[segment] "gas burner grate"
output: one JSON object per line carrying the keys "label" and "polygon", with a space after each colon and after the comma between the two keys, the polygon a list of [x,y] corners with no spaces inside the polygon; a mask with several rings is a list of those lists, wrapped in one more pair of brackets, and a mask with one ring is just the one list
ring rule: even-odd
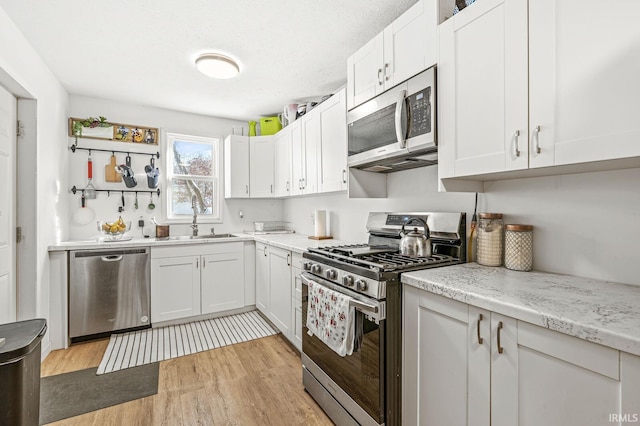
{"label": "gas burner grate", "polygon": [[454,257],[443,255],[439,255],[435,254],[428,257],[413,257],[402,255],[397,251],[393,253],[381,253],[362,257],[361,259],[372,263],[376,263],[380,264],[381,268],[385,270],[397,270],[420,267],[427,267],[433,265],[455,261]]}

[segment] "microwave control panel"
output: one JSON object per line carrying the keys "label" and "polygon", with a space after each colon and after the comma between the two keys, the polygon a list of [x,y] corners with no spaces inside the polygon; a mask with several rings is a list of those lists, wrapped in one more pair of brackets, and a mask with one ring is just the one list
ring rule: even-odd
{"label": "microwave control panel", "polygon": [[431,131],[431,87],[428,87],[407,97],[408,103],[410,110],[410,122],[409,137],[430,133]]}

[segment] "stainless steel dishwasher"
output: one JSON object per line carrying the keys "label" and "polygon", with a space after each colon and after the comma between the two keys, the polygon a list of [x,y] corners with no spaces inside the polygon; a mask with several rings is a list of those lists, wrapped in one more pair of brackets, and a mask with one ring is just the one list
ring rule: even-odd
{"label": "stainless steel dishwasher", "polygon": [[150,326],[150,263],[149,248],[133,248],[131,249],[78,250],[70,252],[69,299],[69,336],[72,342],[107,334],[111,332],[129,329],[146,328]]}

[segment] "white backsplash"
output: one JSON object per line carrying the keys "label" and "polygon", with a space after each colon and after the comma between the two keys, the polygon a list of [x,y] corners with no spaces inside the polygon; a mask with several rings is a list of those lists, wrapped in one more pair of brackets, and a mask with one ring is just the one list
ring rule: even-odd
{"label": "white backsplash", "polygon": [[[496,212],[505,214],[505,223],[521,223],[534,225],[534,268],[539,270],[640,285],[637,269],[637,243],[640,239],[640,168],[614,171],[486,182],[484,193],[479,194],[478,212]],[[427,167],[390,174],[388,178],[388,199],[349,199],[345,192],[286,200],[284,207],[285,220],[291,221],[299,232],[311,234],[313,230],[311,216],[316,209],[325,209],[330,219],[330,232],[335,238],[363,243],[368,237],[365,227],[368,211],[463,211],[467,213],[467,226],[471,219],[474,203],[474,193],[439,193],[437,189],[437,167]]]}

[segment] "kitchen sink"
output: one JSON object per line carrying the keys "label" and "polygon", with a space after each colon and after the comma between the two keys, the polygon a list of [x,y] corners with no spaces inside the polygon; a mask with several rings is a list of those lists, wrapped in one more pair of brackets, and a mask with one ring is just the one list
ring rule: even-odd
{"label": "kitchen sink", "polygon": [[231,238],[237,237],[238,236],[228,233],[221,233],[221,234],[190,236],[171,236],[167,238],[160,238],[160,240],[178,241],[193,240],[208,239]]}

